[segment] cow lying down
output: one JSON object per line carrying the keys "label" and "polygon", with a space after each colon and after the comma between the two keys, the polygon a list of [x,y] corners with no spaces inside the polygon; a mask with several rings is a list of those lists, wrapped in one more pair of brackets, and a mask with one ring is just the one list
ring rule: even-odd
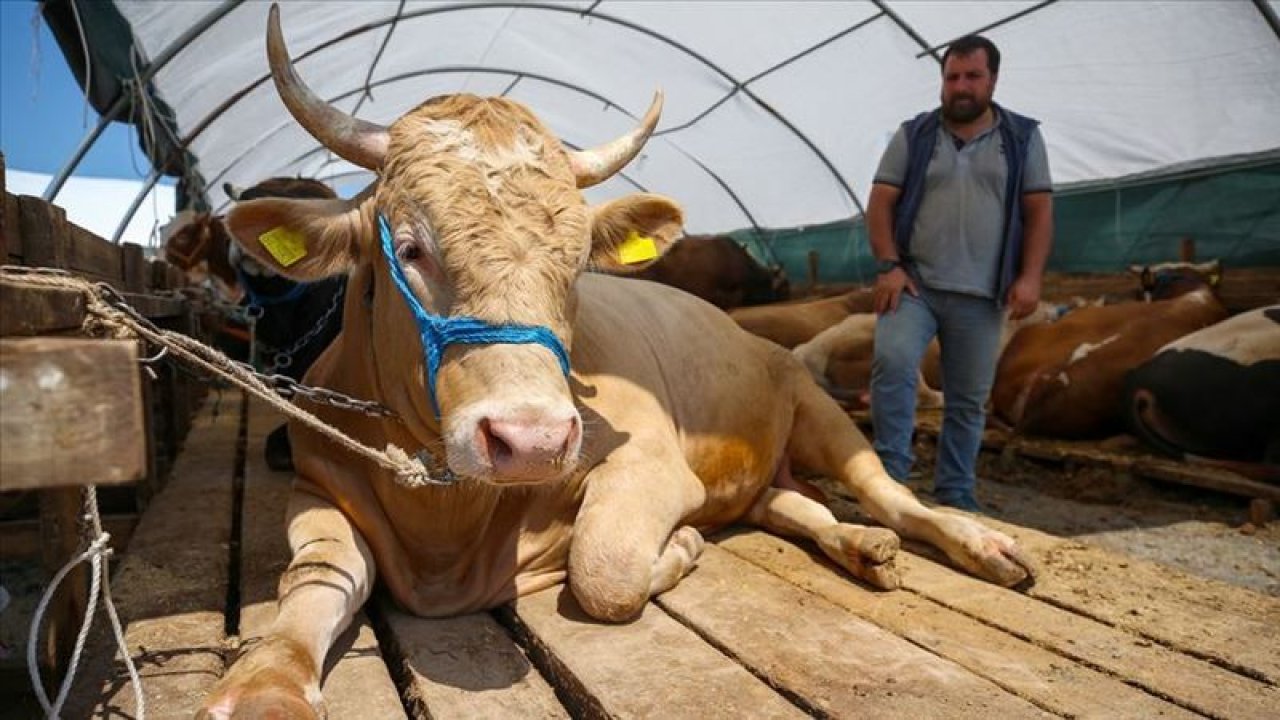
{"label": "cow lying down", "polygon": [[[810,540],[856,577],[882,589],[896,587],[897,533],[937,545],[959,568],[1005,586],[1027,580],[1030,566],[1012,539],[965,515],[932,511],[887,476],[868,442],[786,350],[744,332],[714,307],[677,290],[586,272],[588,262],[617,270],[624,242],[656,254],[679,236],[683,214],[669,199],[640,193],[588,208],[579,189],[603,181],[634,157],[659,120],[659,95],[637,129],[597,149],[569,152],[525,107],[508,99],[449,96],[430,99],[385,128],[348,117],[316,98],[291,69],[274,6],[267,35],[271,68],[280,95],[298,122],[333,152],[378,174],[375,183],[352,200],[261,199],[240,204],[229,214],[229,227],[249,252],[281,272],[306,281],[350,271],[342,332],[307,374],[307,382],[383,403],[399,416],[392,420],[312,405],[306,407],[366,444],[435,453],[457,476],[450,484],[410,487],[299,426],[292,427],[297,479],[287,515],[292,561],[280,583],[278,618],[265,638],[238,660],[205,703],[209,717],[310,716],[321,711],[320,670],[331,644],[368,597],[377,573],[400,606],[425,617],[480,611],[564,581],[589,616],[625,622],[691,570],[703,546],[703,533],[740,521]],[[789,488],[792,464],[839,480],[886,530],[839,523],[827,508]],[[278,260],[264,237],[290,237],[304,254]],[[452,343],[423,349],[422,339]]]}
{"label": "cow lying down", "polygon": [[1128,373],[1122,402],[1129,429],[1155,447],[1174,456],[1192,455],[1259,465],[1255,468],[1236,467],[1252,476],[1280,482],[1280,304],[1248,311],[1178,339],[1161,348],[1152,358]]}

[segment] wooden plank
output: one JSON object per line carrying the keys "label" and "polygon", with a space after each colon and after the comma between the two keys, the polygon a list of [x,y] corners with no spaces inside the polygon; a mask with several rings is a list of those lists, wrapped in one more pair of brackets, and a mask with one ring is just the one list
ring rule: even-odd
{"label": "wooden plank", "polygon": [[[260,402],[251,405],[248,439],[246,450],[240,550],[240,587],[239,630],[241,647],[246,648],[260,640],[270,628],[277,614],[277,586],[291,556],[286,534],[286,513],[293,477],[291,473],[270,471],[264,460],[263,447],[267,434],[282,422],[282,416]],[[322,683],[322,689],[329,717],[333,720],[372,718],[391,720],[405,717],[404,709],[368,618],[361,611],[330,653]]]}
{"label": "wooden plank", "polygon": [[91,232],[72,223],[66,223],[66,230],[68,237],[66,263],[65,268],[79,275],[107,281],[120,290],[134,290],[126,286],[121,246],[99,237]]}
{"label": "wooden plank", "polygon": [[[125,628],[127,644],[141,676],[149,718],[191,717],[224,669],[225,619],[228,578],[228,546],[231,540],[232,500],[232,474],[239,421],[239,393],[227,395],[238,402],[206,403],[196,421],[190,442],[175,464],[172,478],[139,522],[129,549],[113,575],[111,588]],[[92,652],[88,652],[64,717],[131,717],[137,715],[131,682],[104,623],[97,623]]]}
{"label": "wooden plank", "polygon": [[572,715],[560,703],[551,687],[498,622],[489,613],[475,613],[452,618],[430,619],[413,617],[394,607],[389,599],[383,598],[379,606],[379,613],[389,639],[388,656],[401,666],[406,685],[406,699],[417,716],[441,720],[475,718],[568,718]]}
{"label": "wooden plank", "polygon": [[0,315],[0,337],[26,336],[78,330],[82,327],[87,307],[85,296],[79,291],[56,288],[34,288],[0,281],[0,306],[5,310]]}
{"label": "wooden plank", "polygon": [[[6,309],[0,316],[0,336],[28,336],[81,330],[85,319],[87,304],[82,291],[69,289],[25,286],[14,283],[0,282],[0,304]],[[182,316],[187,310],[190,302],[176,297],[125,293],[121,293],[124,300],[142,315],[150,319],[159,319]]]}
{"label": "wooden plank", "polygon": [[[999,429],[986,428],[982,442],[985,449],[1017,453],[1032,458],[1114,468],[1140,476],[1239,495],[1244,497],[1280,500],[1280,486],[1253,480],[1227,469],[1167,458],[1142,450],[1114,450],[1101,448],[1097,442],[1018,436]],[[941,412],[936,410],[920,411],[917,420],[917,430],[925,436],[937,438],[941,429]],[[859,410],[859,415],[865,415],[869,423],[869,414]]]}
{"label": "wooden plank", "polygon": [[[1051,581],[1036,584],[1027,592],[1032,597],[1127,630],[1193,656],[1210,659],[1218,665],[1277,686],[1280,681],[1280,599],[1225,583],[1198,577],[1156,563],[1116,554],[1076,540],[1066,540],[989,518],[988,524],[1013,536],[1053,571]],[[1106,597],[1105,604],[1091,601],[1097,597]],[[1162,588],[1160,593],[1141,590],[1145,588]]]}
{"label": "wooden plank", "polygon": [[814,715],[836,718],[920,718],[937,713],[939,699],[946,698],[948,718],[1047,717],[1051,715],[954,662],[931,653],[804,590],[713,545],[706,548],[695,570],[675,588],[656,599],[660,606]]}
{"label": "wooden plank", "polygon": [[[0,521],[0,559],[6,560],[39,556],[43,552],[41,534],[40,521],[35,519]],[[101,517],[104,530],[111,534],[113,547],[126,547],[138,521],[137,514],[121,514],[105,515]]]}
{"label": "wooden plank", "polygon": [[663,718],[667,720],[718,718],[805,718],[809,716],[651,602],[637,619],[621,625],[602,624],[586,616],[565,586],[559,585],[518,599],[502,614],[536,662],[551,679],[576,718]]}
{"label": "wooden plank", "polygon": [[[945,566],[938,550],[916,543],[904,543],[910,551],[898,555],[905,589],[1087,666],[1124,678],[1127,683],[1186,708],[1215,717],[1268,718],[1280,697],[1275,682],[1260,672],[1268,655],[1274,658],[1280,624],[1272,610],[1280,601],[1220,583],[1184,576],[1175,597],[1154,588],[1171,588],[1167,579],[1181,575],[1177,571],[1019,527],[984,518],[985,522],[1017,539],[1045,571],[1027,594],[1014,593]],[[1113,613],[1114,617],[1139,612],[1122,627],[1095,616],[1098,596],[1125,609]],[[830,503],[838,519],[867,523],[850,502],[837,497]],[[1064,563],[1056,553],[1069,544],[1088,548],[1089,562]],[[1171,645],[1164,639],[1172,633],[1184,640],[1182,645]],[[1246,603],[1240,616],[1229,606],[1236,601]],[[1111,567],[1098,560],[1109,555],[1115,560]],[[1149,564],[1151,576],[1134,569]],[[1207,593],[1203,605],[1194,595]]]}
{"label": "wooden plank", "polygon": [[17,197],[23,245],[22,250],[24,265],[31,267],[41,267],[65,269],[67,264],[69,238],[65,213],[61,208],[47,203],[38,197],[22,195]]}
{"label": "wooden plank", "polygon": [[0,338],[0,441],[5,449],[0,460],[0,491],[87,484],[111,485],[132,482],[145,474],[146,445],[143,421],[144,414],[135,342],[129,341],[94,340],[71,338],[34,338],[17,340]]}
{"label": "wooden plank", "polygon": [[960,665],[1045,710],[1068,717],[1145,718],[1201,717],[1125,683],[1123,679],[1100,672],[911,592],[879,592],[866,589],[825,558],[800,548],[795,543],[758,531],[744,531],[718,538],[717,546],[775,574],[800,589],[806,590],[883,629]]}

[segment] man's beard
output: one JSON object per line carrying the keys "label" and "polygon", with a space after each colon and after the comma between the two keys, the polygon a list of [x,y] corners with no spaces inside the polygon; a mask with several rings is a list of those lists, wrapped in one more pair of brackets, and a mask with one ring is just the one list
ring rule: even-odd
{"label": "man's beard", "polygon": [[942,112],[945,118],[953,123],[966,124],[978,119],[989,109],[991,103],[982,101],[975,97],[966,95],[951,98],[949,102],[943,102]]}

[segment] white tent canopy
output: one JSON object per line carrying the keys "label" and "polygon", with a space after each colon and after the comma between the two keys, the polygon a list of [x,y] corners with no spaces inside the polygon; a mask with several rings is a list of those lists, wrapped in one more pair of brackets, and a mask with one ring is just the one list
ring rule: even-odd
{"label": "white tent canopy", "polygon": [[[1060,187],[1280,153],[1280,38],[1275,22],[1278,0],[1060,2],[925,2],[920,0],[649,2],[610,0],[549,3],[345,2],[283,2],[281,25],[299,73],[317,94],[361,118],[387,124],[428,97],[455,91],[507,96],[527,104],[570,146],[587,148],[631,128],[660,87],[667,101],[656,137],[622,175],[587,192],[593,202],[640,189],[669,195],[685,206],[690,232],[716,232],[748,227],[795,227],[845,219],[861,213],[880,154],[898,123],[938,102],[941,48],[960,35],[980,30],[1000,47],[1004,57],[995,100],[1042,121],[1055,183]],[[219,18],[184,45],[154,77],[156,94],[172,108],[180,142],[187,142],[213,207],[224,205],[223,182],[246,186],[269,176],[302,175],[349,186],[372,176],[323,150],[290,118],[267,77],[265,46],[267,2],[226,3],[202,2],[159,3],[116,0],[146,58],[160,57],[212,13]]]}

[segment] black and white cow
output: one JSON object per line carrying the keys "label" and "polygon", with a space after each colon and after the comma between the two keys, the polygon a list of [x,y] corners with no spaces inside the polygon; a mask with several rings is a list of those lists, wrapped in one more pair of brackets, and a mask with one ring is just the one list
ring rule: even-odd
{"label": "black and white cow", "polygon": [[1131,431],[1161,451],[1180,457],[1189,455],[1259,464],[1262,477],[1280,479],[1280,303],[1242,313],[1169,343],[1128,375],[1123,401]]}

